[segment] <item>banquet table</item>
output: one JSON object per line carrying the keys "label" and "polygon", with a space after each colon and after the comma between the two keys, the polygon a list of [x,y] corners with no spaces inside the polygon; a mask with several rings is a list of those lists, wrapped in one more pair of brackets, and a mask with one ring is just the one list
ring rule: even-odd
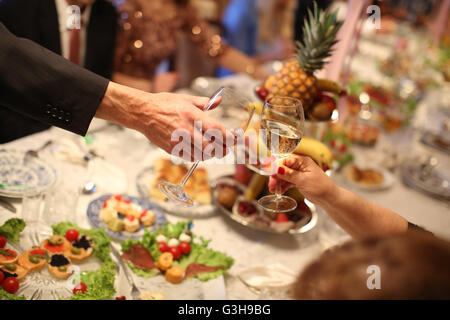
{"label": "banquet table", "polygon": [[[242,271],[250,267],[263,266],[280,263],[296,273],[300,272],[307,264],[329,247],[351,238],[343,231],[319,208],[319,220],[315,228],[304,234],[296,235],[271,234],[247,228],[231,220],[217,211],[215,215],[205,218],[197,218],[193,220],[195,233],[212,240],[211,247],[226,253],[235,259],[235,263],[225,276],[226,294],[227,299],[250,299],[267,298],[264,294],[253,291],[241,282],[238,276]],[[437,235],[450,240],[450,206],[448,202],[437,200],[405,186],[398,177],[391,189],[374,192],[362,191],[350,188],[365,199],[394,210],[411,222],[421,226]],[[124,173],[126,180],[124,184],[118,184],[117,192],[125,193],[132,196],[139,196],[136,184],[136,177],[143,168],[149,165],[149,155],[158,149],[146,140],[144,136],[134,131],[114,126],[107,126],[105,130],[95,131],[106,125],[106,121],[94,119],[90,128],[93,136],[98,136],[99,141],[104,141],[107,146],[104,151],[105,161],[112,164]],[[56,166],[61,177],[58,183],[71,184],[81,187],[88,179],[90,174],[86,167],[58,159],[48,150],[40,155]],[[72,139],[75,135],[57,128],[47,130],[0,146],[6,148],[25,150],[38,148],[50,139]],[[105,193],[100,186],[95,193],[90,195],[81,194],[78,198],[75,215],[72,219],[83,228],[92,228],[85,213],[89,202]],[[20,217],[22,213],[20,199],[11,200],[17,210],[15,215],[0,206],[0,224],[10,217]],[[214,174],[218,176],[233,173],[234,165],[223,164],[215,166]],[[358,161],[363,161],[368,156],[367,149],[356,147],[352,149]],[[405,150],[413,142],[414,135],[407,131],[403,135]],[[251,93],[249,81],[236,76],[228,81],[236,83],[241,80]],[[171,223],[186,219],[167,213],[167,218]],[[192,92],[187,89],[182,92]],[[392,138],[387,136],[387,141]],[[100,174],[96,179],[101,179]],[[45,216],[41,219],[45,221]]]}

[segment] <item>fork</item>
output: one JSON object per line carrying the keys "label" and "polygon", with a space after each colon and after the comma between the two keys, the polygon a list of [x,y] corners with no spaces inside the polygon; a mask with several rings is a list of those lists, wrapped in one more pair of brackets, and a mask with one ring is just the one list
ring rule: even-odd
{"label": "fork", "polygon": [[25,163],[32,158],[36,158],[38,157],[38,153],[43,150],[47,147],[53,143],[53,141],[52,140],[48,140],[47,142],[37,149],[33,150],[31,149],[26,151],[24,159],[24,163]]}
{"label": "fork", "polygon": [[132,276],[129,272],[129,271],[118,251],[114,246],[112,243],[110,246],[112,252],[118,261],[119,265],[124,271],[125,276],[127,280],[132,287],[131,294],[133,300],[139,300],[141,295],[141,291],[137,287],[134,281]]}

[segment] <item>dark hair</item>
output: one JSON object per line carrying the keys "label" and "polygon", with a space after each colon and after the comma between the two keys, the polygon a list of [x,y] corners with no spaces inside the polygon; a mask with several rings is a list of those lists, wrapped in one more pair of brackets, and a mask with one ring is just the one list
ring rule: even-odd
{"label": "dark hair", "polygon": [[[421,231],[409,231],[408,233],[392,235],[387,237],[360,241],[353,241],[326,252],[317,260],[304,269],[299,278],[295,288],[295,298],[300,299],[450,299],[450,243]],[[378,266],[380,271],[380,288],[369,290],[368,285],[368,279],[371,275],[368,266]]]}

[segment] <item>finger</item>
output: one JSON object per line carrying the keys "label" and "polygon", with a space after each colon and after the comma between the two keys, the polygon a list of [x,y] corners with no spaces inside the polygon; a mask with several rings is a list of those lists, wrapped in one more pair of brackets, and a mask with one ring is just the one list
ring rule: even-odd
{"label": "finger", "polygon": [[201,97],[191,96],[191,102],[198,108],[202,110],[206,111],[206,109],[211,110],[215,108],[219,105],[221,101],[221,97],[220,96],[215,99],[214,101],[210,101],[210,98],[205,97]]}
{"label": "finger", "polygon": [[279,181],[276,176],[270,176],[268,184],[268,187],[270,192],[274,192],[275,189]]}
{"label": "finger", "polygon": [[215,143],[224,146],[228,142],[234,145],[235,137],[231,131],[226,129],[221,123],[215,120],[208,117],[204,114],[202,114],[202,126],[203,130],[206,134],[207,138],[210,138],[210,134],[215,136]]}
{"label": "finger", "polygon": [[287,167],[288,167],[294,170],[305,170],[309,168],[314,162],[310,157],[306,156],[298,155],[293,155],[295,154],[291,155],[287,158],[283,160],[283,164]]}
{"label": "finger", "polygon": [[202,158],[203,156],[203,161],[216,157],[217,158],[222,158],[226,155],[227,151],[225,147],[221,144],[217,144],[214,140],[207,139],[205,136],[202,141],[202,147],[203,153]]}
{"label": "finger", "polygon": [[286,181],[281,180],[279,177],[275,176],[271,176],[269,180],[268,187],[270,192],[273,193],[279,192],[283,193],[287,191],[289,189],[294,186],[293,184]]}
{"label": "finger", "polygon": [[301,174],[299,171],[292,169],[284,165],[280,164],[279,167],[277,175],[276,174],[277,179],[283,180],[289,182],[293,184],[295,184],[296,180],[298,180],[298,175]]}

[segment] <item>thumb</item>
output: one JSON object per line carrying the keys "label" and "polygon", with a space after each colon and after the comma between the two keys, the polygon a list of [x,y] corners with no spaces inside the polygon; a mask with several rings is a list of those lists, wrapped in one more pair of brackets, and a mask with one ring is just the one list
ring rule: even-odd
{"label": "thumb", "polygon": [[211,110],[217,107],[220,103],[222,99],[220,96],[214,99],[216,100],[212,101],[210,100],[212,99],[205,97],[194,97],[196,96],[192,97],[192,103],[198,108],[204,111]]}

